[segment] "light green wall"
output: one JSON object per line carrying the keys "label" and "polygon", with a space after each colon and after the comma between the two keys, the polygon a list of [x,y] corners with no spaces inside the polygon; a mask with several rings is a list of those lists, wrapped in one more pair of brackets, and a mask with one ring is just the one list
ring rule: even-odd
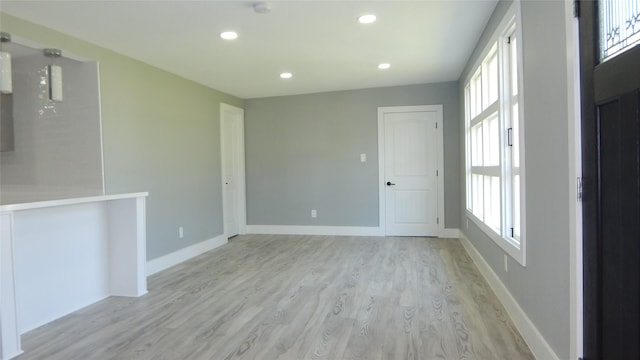
{"label": "light green wall", "polygon": [[[98,61],[100,68],[102,119],[106,192],[110,194],[144,191],[151,192],[147,202],[147,258],[152,259],[214,237],[223,233],[220,166],[219,121],[219,102],[243,108],[242,100],[182,78],[146,64],[94,45],[0,12],[0,28],[6,33],[51,47],[60,48],[63,52]],[[178,237],[178,226],[184,226],[184,239]]]}
{"label": "light green wall", "polygon": [[[509,271],[505,273],[503,265],[504,252],[470,220],[462,229],[505,285],[560,359],[568,359],[570,350],[570,251],[569,234],[570,230],[569,173],[569,151],[568,144],[567,70],[564,1],[522,1],[523,87],[523,99],[525,141],[526,245],[526,267],[522,267],[514,260],[509,257]],[[460,84],[462,94],[465,78],[511,3],[500,1],[481,39],[462,76]],[[465,204],[461,203],[461,223],[466,224]],[[463,195],[465,182],[464,175],[461,180]],[[460,109],[463,114],[464,105],[461,100]],[[464,121],[462,117],[460,129],[464,129]]]}
{"label": "light green wall", "polygon": [[[248,225],[301,225],[378,227],[378,159],[377,108],[382,106],[425,105],[443,104],[444,132],[445,227],[459,229],[459,182],[460,176],[458,82],[391,87],[245,100],[245,116]],[[311,208],[319,211],[316,219],[310,217]],[[367,163],[360,162],[360,153],[367,154]]]}

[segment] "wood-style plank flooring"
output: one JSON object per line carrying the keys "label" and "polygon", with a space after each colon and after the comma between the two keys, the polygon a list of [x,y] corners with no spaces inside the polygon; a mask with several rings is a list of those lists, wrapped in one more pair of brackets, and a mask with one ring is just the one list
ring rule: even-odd
{"label": "wood-style plank flooring", "polygon": [[534,359],[532,354],[493,293],[457,239],[248,235],[234,238],[229,244],[150,277],[148,294],[139,298],[111,297],[23,335],[22,340],[25,353],[17,359],[71,360],[76,359],[255,359],[262,360],[285,359],[363,359],[476,359],[499,360]]}

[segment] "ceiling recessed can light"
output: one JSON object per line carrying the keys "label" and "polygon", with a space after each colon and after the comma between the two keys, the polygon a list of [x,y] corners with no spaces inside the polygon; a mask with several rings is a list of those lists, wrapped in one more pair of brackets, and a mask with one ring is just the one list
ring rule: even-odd
{"label": "ceiling recessed can light", "polygon": [[372,23],[376,21],[376,16],[372,14],[365,14],[367,15],[363,15],[358,18],[358,21],[363,24],[367,24]]}
{"label": "ceiling recessed can light", "polygon": [[384,70],[385,69],[389,69],[391,65],[388,63],[382,63],[378,65],[378,69]]}
{"label": "ceiling recessed can light", "polygon": [[222,39],[229,40],[233,40],[237,38],[238,36],[238,34],[234,31],[226,31],[219,34]]}
{"label": "ceiling recessed can light", "polygon": [[280,74],[280,77],[283,79],[288,79],[293,77],[292,73],[288,72],[284,72]]}

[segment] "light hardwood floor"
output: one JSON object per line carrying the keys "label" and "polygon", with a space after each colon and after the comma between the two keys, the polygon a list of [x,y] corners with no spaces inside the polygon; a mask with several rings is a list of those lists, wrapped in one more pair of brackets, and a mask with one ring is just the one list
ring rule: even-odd
{"label": "light hardwood floor", "polygon": [[330,360],[345,359],[476,359],[499,360],[534,359],[527,346],[458,240],[451,239],[248,235],[234,238],[225,246],[150,277],[148,294],[140,298],[109,298],[30,332],[22,337],[25,353],[17,359],[181,359],[326,359]]}

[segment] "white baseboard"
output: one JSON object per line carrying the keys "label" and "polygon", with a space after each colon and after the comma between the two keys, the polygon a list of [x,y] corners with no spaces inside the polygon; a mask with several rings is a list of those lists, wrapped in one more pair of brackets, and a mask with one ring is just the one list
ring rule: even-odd
{"label": "white baseboard", "polygon": [[[246,234],[269,234],[292,235],[314,235],[337,236],[385,236],[383,229],[379,227],[362,227],[340,226],[300,226],[278,225],[246,225]],[[460,229],[445,228],[439,232],[438,237],[443,238],[458,238],[460,233]]]}
{"label": "white baseboard", "polygon": [[459,238],[460,234],[460,230],[455,228],[444,228],[439,231],[438,237],[441,238]]}
{"label": "white baseboard", "polygon": [[464,233],[460,232],[460,238],[464,247],[505,308],[507,312],[533,353],[536,359],[555,360],[559,359],[553,350],[511,294],[504,284],[471,242],[468,239]]}
{"label": "white baseboard", "polygon": [[217,237],[197,243],[169,254],[147,261],[146,268],[146,272],[147,276],[151,275],[176,265],[197,256],[228,243],[227,238],[223,235],[216,236]]}
{"label": "white baseboard", "polygon": [[384,236],[384,235],[380,227],[361,227],[339,226],[308,226],[264,225],[247,225],[246,229],[248,234],[269,234],[292,235],[315,235],[338,236]]}

